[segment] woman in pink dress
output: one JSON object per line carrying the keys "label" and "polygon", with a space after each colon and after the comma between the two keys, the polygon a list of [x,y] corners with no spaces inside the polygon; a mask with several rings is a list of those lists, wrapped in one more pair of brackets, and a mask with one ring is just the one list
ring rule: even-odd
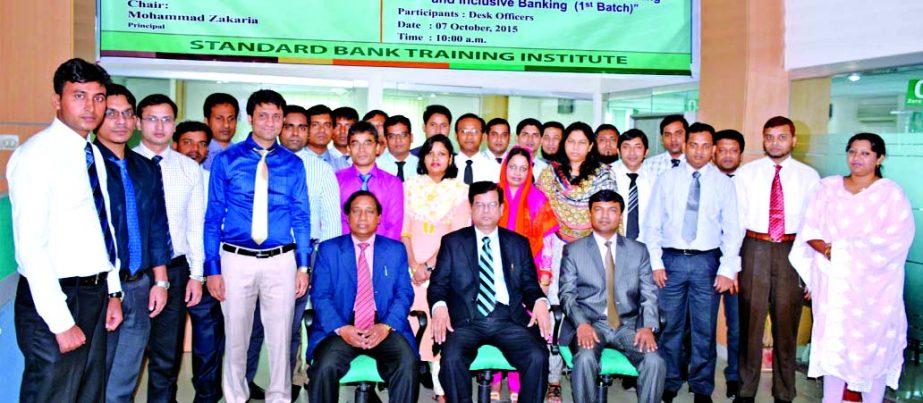
{"label": "woman in pink dress", "polygon": [[886,386],[897,389],[903,361],[903,351],[906,346],[907,320],[903,301],[904,267],[915,229],[910,203],[898,183],[882,177],[880,166],[885,157],[885,143],[877,134],[861,133],[850,138],[846,151],[850,175],[823,178],[809,202],[802,228],[798,234],[789,259],[804,281],[812,298],[814,320],[808,377],[824,377],[824,402],[842,402],[844,386],[862,393],[864,403],[883,402]]}
{"label": "woman in pink dress", "polygon": [[[426,292],[429,278],[437,256],[442,235],[470,225],[470,207],[468,201],[468,186],[456,178],[458,171],[453,162],[454,149],[450,141],[445,135],[435,135],[427,140],[421,148],[417,170],[420,175],[407,180],[404,184],[405,213],[401,239],[407,249],[415,296],[412,309],[424,311],[429,316],[431,310],[428,304]],[[433,341],[432,330],[428,326],[420,344],[420,352],[421,360],[430,362],[434,391],[439,401],[444,401],[444,392],[438,380],[438,360],[433,353]]]}

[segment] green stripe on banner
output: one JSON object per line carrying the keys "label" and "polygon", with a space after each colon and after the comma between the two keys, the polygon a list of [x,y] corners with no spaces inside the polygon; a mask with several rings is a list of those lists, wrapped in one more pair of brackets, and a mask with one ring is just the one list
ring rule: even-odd
{"label": "green stripe on banner", "polygon": [[0,280],[15,272],[17,268],[13,238],[12,225],[12,217],[10,200],[7,195],[0,196]]}

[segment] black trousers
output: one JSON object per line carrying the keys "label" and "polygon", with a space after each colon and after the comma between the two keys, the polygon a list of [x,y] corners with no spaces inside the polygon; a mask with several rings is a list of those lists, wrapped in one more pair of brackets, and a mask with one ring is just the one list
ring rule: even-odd
{"label": "black trousers", "polygon": [[[108,302],[108,289],[105,280],[100,284],[88,286],[62,286],[67,305],[77,325],[86,336],[86,343],[78,349],[64,354],[60,352],[55,336],[37,312],[28,282],[24,277],[20,277],[14,306],[17,341],[25,361],[20,393],[20,402],[36,403],[47,402],[77,402],[96,403],[104,400],[106,375],[105,371],[106,345],[105,315]],[[34,290],[40,294],[44,290]]]}
{"label": "black trousers", "polygon": [[167,269],[170,286],[166,305],[162,312],[151,321],[151,332],[148,345],[149,350],[148,361],[148,402],[155,403],[176,403],[177,383],[181,362],[186,321],[186,312],[185,291],[189,276],[189,268],[185,258],[181,256],[173,260]]}
{"label": "black trousers", "polygon": [[363,350],[349,345],[340,336],[332,335],[323,340],[314,351],[314,361],[309,370],[308,396],[310,402],[337,402],[339,398],[339,380],[348,370],[351,361],[360,354],[368,355],[377,361],[379,373],[387,383],[390,402],[409,403],[417,401],[419,392],[418,369],[418,353],[412,349],[408,341],[400,334],[392,332],[378,346],[369,350]]}
{"label": "black trousers", "polygon": [[546,343],[540,336],[536,327],[528,328],[512,321],[507,307],[499,303],[488,317],[474,320],[466,324],[453,324],[454,332],[447,332],[447,337],[442,349],[439,379],[446,392],[446,397],[449,402],[467,403],[472,402],[470,366],[476,356],[478,348],[486,343],[498,348],[510,364],[519,371],[521,387],[519,401],[523,403],[543,403],[548,383],[549,364]]}

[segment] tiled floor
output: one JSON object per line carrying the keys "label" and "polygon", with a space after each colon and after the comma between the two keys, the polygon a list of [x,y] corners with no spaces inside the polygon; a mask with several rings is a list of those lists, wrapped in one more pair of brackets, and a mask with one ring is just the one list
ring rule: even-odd
{"label": "tiled floor", "polygon": [[[796,383],[798,395],[794,403],[820,402],[822,387],[820,382],[807,379],[803,373],[798,373]],[[191,367],[189,354],[186,354],[181,371],[177,398],[178,402],[192,402],[194,394],[190,381],[191,377]],[[618,382],[609,389],[609,402],[630,402],[637,401],[634,392],[625,392]],[[715,402],[731,402],[725,396],[725,383],[723,373],[719,370],[724,368],[725,363],[719,359],[715,390],[713,396]],[[770,392],[771,388],[771,373],[764,373],[757,398],[757,403],[769,403],[773,402]],[[918,385],[923,385],[923,367],[917,367],[915,371],[908,371],[901,381],[914,383]],[[264,351],[256,382],[261,385],[266,385],[268,381],[266,355]],[[142,378],[137,395],[137,402],[146,402],[146,375],[142,373]],[[342,387],[340,402],[353,402],[353,388]],[[693,402],[693,397],[684,388],[674,402],[680,403]],[[419,402],[426,403],[432,403],[432,390],[422,389]],[[563,385],[565,402],[571,401],[569,383],[565,380]],[[297,402],[308,402],[303,392]],[[386,394],[382,394],[382,400],[387,401]],[[914,399],[921,399],[920,391]],[[508,398],[505,390],[503,398]],[[915,401],[902,399],[900,401]]]}

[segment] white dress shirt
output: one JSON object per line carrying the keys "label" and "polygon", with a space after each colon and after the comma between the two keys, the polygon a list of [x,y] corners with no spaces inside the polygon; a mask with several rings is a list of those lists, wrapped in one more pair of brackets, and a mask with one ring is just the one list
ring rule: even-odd
{"label": "white dress shirt", "polygon": [[[606,268],[606,256],[609,248],[604,244],[608,241],[611,241],[611,248],[612,252],[613,262],[615,262],[617,250],[617,235],[614,234],[611,238],[607,240],[600,235],[594,231],[593,236],[598,248],[603,265],[604,271]],[[605,318],[608,318],[608,308],[603,313]],[[607,296],[607,301],[610,296],[608,290],[606,290]]]}
{"label": "white dress shirt", "polygon": [[342,234],[341,213],[339,202],[339,185],[331,166],[318,157],[306,147],[295,153],[304,163],[308,188],[309,208],[312,238],[324,241],[338,236]]}
{"label": "white dress shirt", "polygon": [[627,173],[639,173],[635,183],[638,191],[638,216],[639,230],[638,239],[643,239],[644,227],[646,220],[647,209],[651,199],[651,194],[657,177],[642,165],[637,172],[632,172],[624,165],[623,161],[620,160],[613,163],[610,168],[612,175],[616,182],[616,191],[623,197],[625,204],[625,209],[621,216],[621,228],[627,231],[627,222],[629,213],[628,209],[630,186],[630,179]]}
{"label": "white dress shirt", "polygon": [[474,227],[475,231],[478,254],[478,261],[485,255],[483,248],[483,238],[486,237],[491,241],[489,241],[491,252],[494,283],[494,287],[496,294],[496,302],[505,305],[509,306],[509,295],[502,267],[501,248],[498,235],[499,229],[495,228],[489,235],[484,234],[476,227]]}
{"label": "white dress shirt", "polygon": [[662,258],[662,248],[689,249],[703,251],[720,248],[722,253],[718,274],[730,279],[735,279],[740,269],[739,251],[742,239],[740,231],[735,185],[733,180],[709,163],[700,169],[700,191],[696,238],[691,242],[686,242],[682,236],[685,212],[690,188],[695,170],[686,162],[675,169],[669,169],[659,176],[655,184],[648,209],[645,224],[642,231],[644,237],[639,239],[646,244],[649,252],[652,269],[661,271],[665,268]]}
{"label": "white dress shirt", "polygon": [[454,163],[458,170],[457,180],[464,181],[464,175],[467,161],[472,160],[473,182],[484,181],[498,182],[500,175],[500,167],[493,158],[487,156],[480,152],[476,153],[470,157],[460,152],[454,156]]}
{"label": "white dress shirt", "polygon": [[538,182],[541,173],[545,168],[549,166],[549,162],[547,162],[542,158],[537,156],[533,162],[533,176],[534,182]]}
{"label": "white dress shirt", "polygon": [[[654,174],[655,178],[661,175],[665,171],[672,168],[672,160],[673,158],[668,151],[666,151],[644,160],[643,167]],[[681,153],[676,159],[680,160],[680,167],[686,161],[685,154]]]}
{"label": "white dress shirt", "polygon": [[[397,160],[389,151],[385,151],[381,156],[377,158],[375,162],[379,168],[393,175],[397,176],[398,170],[397,163],[396,165]],[[404,181],[405,181],[418,175],[417,170],[419,158],[409,153],[408,154],[404,161],[406,162],[403,167]]]}
{"label": "white dress shirt", "polygon": [[[49,327],[52,333],[61,333],[71,328],[75,323],[58,280],[71,277],[85,277],[109,271],[107,279],[109,293],[121,291],[118,275],[118,257],[114,267],[109,259],[88,175],[85,150],[88,141],[56,118],[50,126],[34,135],[15,150],[8,163],[6,173],[12,210],[13,235],[18,272],[28,280],[36,310]],[[91,145],[100,187],[104,197],[112,240],[116,239],[111,219],[110,202],[108,197],[105,161],[96,146]]]}
{"label": "white dress shirt", "polygon": [[[163,158],[159,163],[162,175],[169,230],[172,242],[174,258],[185,255],[190,268],[190,276],[203,276],[204,246],[205,185],[203,179],[202,168],[193,160],[167,146],[159,155]],[[146,147],[143,142],[132,149],[150,160],[158,154]]]}
{"label": "white dress shirt", "polygon": [[[734,178],[736,183],[741,229],[767,234],[769,226],[769,212],[772,184],[775,174],[775,164],[768,156],[743,165],[736,173]],[[801,226],[805,205],[812,189],[819,183],[820,177],[814,169],[801,162],[789,157],[780,164],[782,168],[779,172],[784,198],[785,224],[785,234],[795,234]]]}
{"label": "white dress shirt", "polygon": [[332,141],[328,149],[330,154],[331,158],[336,160],[341,161],[339,166],[344,167],[349,167],[352,163],[351,157],[348,153],[343,153],[333,146]]}

